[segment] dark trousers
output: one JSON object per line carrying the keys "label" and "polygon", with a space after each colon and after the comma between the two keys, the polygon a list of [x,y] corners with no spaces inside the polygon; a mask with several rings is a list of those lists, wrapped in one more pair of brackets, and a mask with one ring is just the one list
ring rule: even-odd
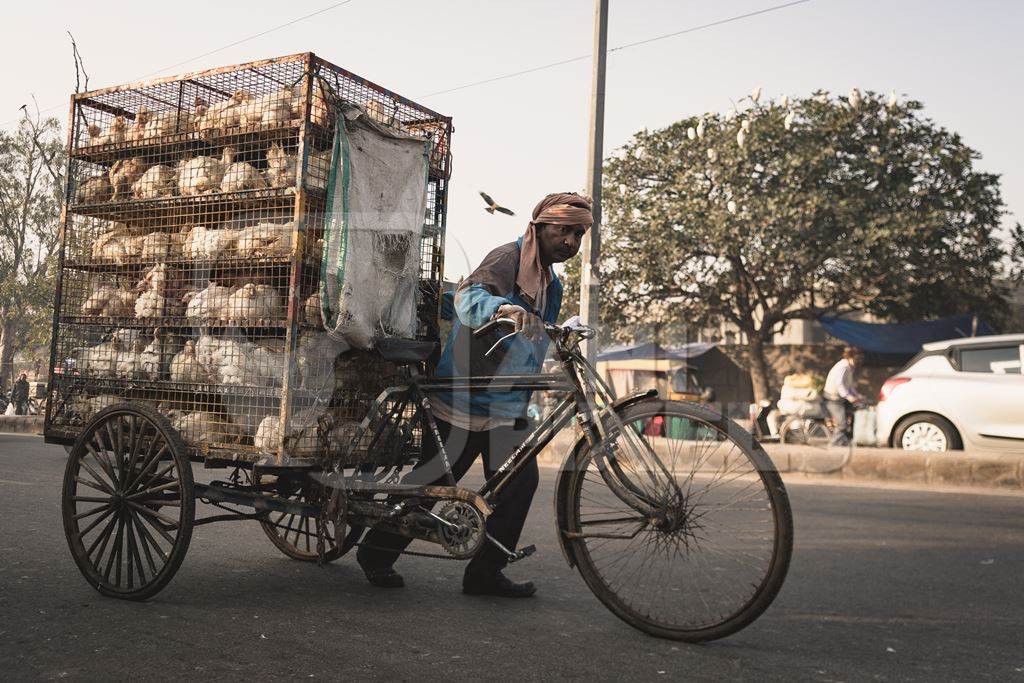
{"label": "dark trousers", "polygon": [[[526,428],[500,427],[484,432],[466,431],[438,419],[437,424],[449,459],[455,481],[460,480],[470,468],[478,455],[482,454],[485,473],[488,479],[530,432]],[[492,504],[493,510],[487,521],[487,532],[508,549],[515,550],[539,480],[537,461],[532,461],[521,470],[501,491]],[[363,540],[363,544],[374,547],[360,547],[359,561],[366,567],[379,569],[391,566],[412,539],[375,529],[370,531]],[[428,446],[434,441],[425,434],[424,457],[409,474],[403,478],[402,483],[418,485],[445,484],[444,468],[436,448]],[[507,563],[507,557],[490,542],[486,541],[466,569],[467,573],[489,574],[501,570]]]}

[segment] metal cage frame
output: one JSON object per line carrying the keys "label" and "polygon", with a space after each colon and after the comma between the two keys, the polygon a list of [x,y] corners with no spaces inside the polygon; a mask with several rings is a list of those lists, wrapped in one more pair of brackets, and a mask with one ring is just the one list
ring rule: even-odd
{"label": "metal cage frame", "polygon": [[[63,210],[49,371],[50,379],[44,434],[48,442],[72,444],[87,421],[92,400],[98,409],[111,400],[146,401],[172,413],[204,412],[228,418],[228,396],[238,411],[277,417],[279,428],[271,459],[243,429],[236,436],[187,441],[194,458],[210,462],[262,462],[278,464],[325,457],[317,448],[298,453],[285,435],[305,399],[298,356],[304,333],[317,328],[303,314],[319,284],[318,244],[326,214],[326,182],[319,150],[330,149],[337,109],[329,102],[355,104],[378,123],[431,140],[427,209],[421,241],[416,338],[439,341],[448,181],[451,167],[451,119],[307,52],[99,89],[72,95],[69,110],[67,188]],[[171,381],[171,353],[185,338],[229,333],[246,342],[244,348],[283,354],[279,376],[266,384]],[[349,351],[344,364],[333,358],[329,372],[336,378],[328,409],[348,420],[360,420],[376,396],[403,372],[368,351]],[[256,319],[193,319],[183,315],[182,294],[196,298],[200,281],[275,290],[282,300],[276,316]],[[215,223],[218,232],[244,214],[252,221],[287,220],[273,225],[283,248],[272,254],[192,256],[180,245],[207,223]],[[229,187],[226,181],[196,191],[182,179],[191,159],[220,152],[223,168],[235,169],[264,179],[251,186]],[[133,317],[125,307],[94,305],[97,291],[125,297],[134,279],[142,277],[136,289],[151,285],[155,312],[136,302]],[[118,349],[130,339],[135,351],[113,351],[110,376],[92,372],[79,357],[106,344]],[[142,375],[130,362],[122,374],[120,355],[137,353],[151,334],[155,366]],[[280,167],[295,174],[291,187],[276,184],[269,179]],[[275,168],[269,158],[274,146],[288,164]],[[147,246],[164,250],[147,259]],[[340,364],[351,374],[338,379]],[[280,120],[267,114],[286,109]],[[126,171],[134,160],[140,173]],[[252,101],[269,102],[257,110]],[[239,123],[223,114],[232,110]],[[358,457],[373,462],[372,452]]]}

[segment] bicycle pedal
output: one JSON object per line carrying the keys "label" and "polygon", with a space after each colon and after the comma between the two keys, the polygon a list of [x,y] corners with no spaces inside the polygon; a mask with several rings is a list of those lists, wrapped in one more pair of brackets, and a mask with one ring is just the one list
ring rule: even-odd
{"label": "bicycle pedal", "polygon": [[513,557],[509,559],[510,562],[514,562],[525,558],[530,556],[536,552],[536,546],[531,544],[520,549],[515,552]]}

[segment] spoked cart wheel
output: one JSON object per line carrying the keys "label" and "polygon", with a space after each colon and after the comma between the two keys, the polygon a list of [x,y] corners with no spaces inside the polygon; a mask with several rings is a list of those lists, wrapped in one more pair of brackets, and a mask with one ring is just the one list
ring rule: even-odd
{"label": "spoked cart wheel", "polygon": [[[272,511],[265,520],[260,520],[261,527],[273,544],[285,555],[296,560],[313,562],[318,560],[316,520],[309,517],[283,512]],[[276,491],[278,496],[287,500],[304,503],[311,502],[313,484],[307,480],[290,480],[284,477],[278,477]],[[333,522],[327,522],[324,561],[331,562],[343,556],[351,547],[339,546]],[[268,478],[255,474],[257,486]]]}
{"label": "spoked cart wheel", "polygon": [[101,410],[87,425],[70,451],[63,484],[62,510],[65,533],[72,556],[84,576],[103,596],[142,601],[156,594],[171,580],[183,561],[190,542],[195,512],[194,488],[190,461],[183,441],[164,416],[147,405],[123,403]]}
{"label": "spoked cart wheel", "polygon": [[559,478],[557,504],[566,546],[588,586],[611,611],[634,627],[654,636],[690,642],[713,640],[735,633],[756,619],[773,602],[785,579],[792,548],[792,515],[784,486],[770,459],[752,437],[729,420],[697,404],[651,399],[626,407],[608,429],[607,448],[599,456],[584,442]]}

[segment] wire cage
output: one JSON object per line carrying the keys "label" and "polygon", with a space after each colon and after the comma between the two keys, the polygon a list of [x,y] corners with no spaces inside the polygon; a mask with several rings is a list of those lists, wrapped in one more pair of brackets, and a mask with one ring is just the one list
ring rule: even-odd
{"label": "wire cage", "polygon": [[[287,462],[291,460],[343,456],[354,463],[374,460],[377,454],[350,448],[351,438],[376,396],[387,386],[401,381],[402,369],[390,366],[372,351],[348,350],[324,332],[321,319],[320,271],[334,135],[341,107],[354,105],[381,126],[430,140],[426,211],[420,242],[415,337],[438,341],[447,188],[450,166],[451,120],[308,53],[289,56],[87,92],[72,97],[69,132],[69,169],[50,364],[51,379],[45,431],[48,441],[71,443],[95,411],[122,401],[150,403],[166,414],[196,455],[209,461]],[[415,456],[420,436],[407,436],[403,454],[386,448],[388,463]]]}

